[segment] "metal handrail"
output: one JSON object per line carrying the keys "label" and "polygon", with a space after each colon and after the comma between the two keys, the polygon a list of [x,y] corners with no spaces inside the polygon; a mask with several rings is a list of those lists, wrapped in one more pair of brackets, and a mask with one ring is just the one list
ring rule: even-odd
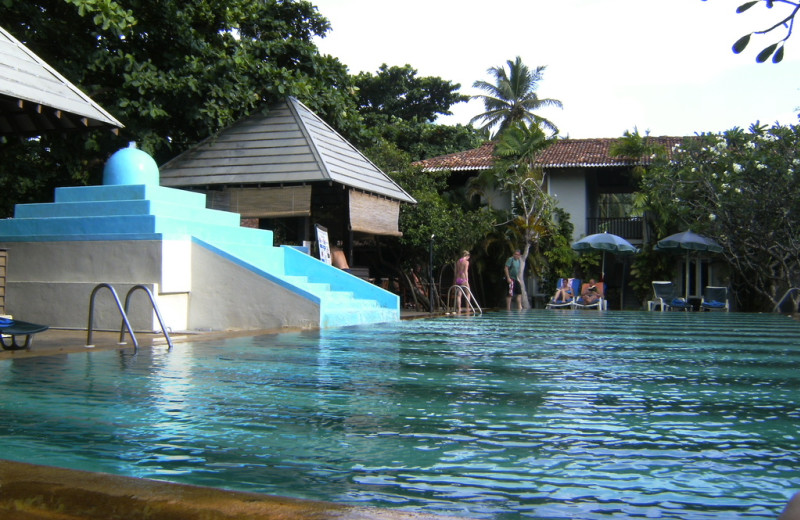
{"label": "metal handrail", "polygon": [[[93,347],[92,341],[93,329],[93,321],[95,297],[98,291],[103,288],[109,289],[113,297],[122,316],[123,324],[127,327],[134,345],[134,348],[138,349],[138,342],[128,320],[126,312],[125,312],[114,288],[109,283],[101,283],[96,286],[91,293],[87,331],[87,336],[86,347]],[[124,344],[124,333],[121,332],[120,339],[120,344]]]}
{"label": "metal handrail", "polygon": [[[173,345],[159,310],[158,306],[152,293],[149,288],[143,285],[134,285],[128,292],[126,296],[123,316],[124,320],[120,328],[120,342],[122,342],[124,338],[124,329],[123,325],[127,325],[127,312],[129,308],[129,304],[132,293],[137,290],[143,290],[148,296],[154,311],[156,315],[168,345],[168,350],[171,350]],[[128,329],[133,339],[133,334],[129,325],[128,324]]]}
{"label": "metal handrail", "polygon": [[473,313],[480,313],[482,316],[482,309],[468,286],[456,285],[452,285],[448,291],[447,306],[448,311],[451,311],[450,303],[451,295],[456,292],[456,298],[459,299],[463,296],[465,297],[470,308]]}
{"label": "metal handrail", "polygon": [[786,298],[790,296],[790,294],[796,291],[800,293],[800,287],[794,287],[787,290],[779,301],[775,306],[773,310],[773,312],[780,312],[780,308],[786,299]]}

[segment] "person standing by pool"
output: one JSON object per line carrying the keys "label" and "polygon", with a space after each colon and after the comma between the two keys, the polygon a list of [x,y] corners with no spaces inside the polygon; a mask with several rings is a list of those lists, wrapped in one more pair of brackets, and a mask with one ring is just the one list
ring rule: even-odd
{"label": "person standing by pool", "polygon": [[456,309],[459,314],[461,311],[462,298],[465,300],[464,303],[465,310],[469,310],[469,300],[467,295],[469,290],[469,283],[468,276],[470,252],[466,250],[463,250],[461,258],[457,259],[455,270],[455,284],[467,290],[459,290],[456,295]]}
{"label": "person standing by pool", "polygon": [[521,283],[519,279],[521,264],[521,252],[517,248],[512,256],[507,259],[504,268],[505,277],[508,284],[508,293],[506,298],[507,302],[507,309],[511,310],[511,303],[512,299],[516,299],[517,308],[522,310],[522,300],[521,302],[522,292]]}

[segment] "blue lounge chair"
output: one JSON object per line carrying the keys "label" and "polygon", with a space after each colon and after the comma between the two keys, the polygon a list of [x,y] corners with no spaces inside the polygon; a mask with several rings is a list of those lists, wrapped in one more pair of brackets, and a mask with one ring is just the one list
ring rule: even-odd
{"label": "blue lounge chair", "polygon": [[604,282],[599,282],[595,284],[599,298],[591,303],[585,302],[582,296],[585,291],[590,285],[587,283],[581,285],[580,292],[573,302],[573,308],[578,309],[588,309],[607,310],[607,301],[604,296]]}
{"label": "blue lounge chair", "polygon": [[581,285],[581,280],[577,278],[567,279],[562,278],[558,280],[557,289],[561,289],[570,280],[572,280],[571,291],[571,296],[565,300],[561,300],[557,301],[553,299],[547,304],[546,309],[569,308],[572,308],[575,300],[579,293]]}
{"label": "blue lounge chair", "polygon": [[704,289],[703,297],[701,301],[701,309],[711,311],[722,311],[729,312],[729,305],[726,287],[706,286]]}
{"label": "blue lounge chair", "polygon": [[[20,350],[29,348],[34,334],[48,330],[48,326],[0,317],[0,344],[3,350]],[[17,336],[24,336],[26,341],[22,344],[17,343]],[[6,342],[6,336],[10,336],[12,342],[8,343]]]}
{"label": "blue lounge chair", "polygon": [[669,281],[653,281],[652,284],[654,294],[654,298],[648,302],[648,311],[654,310],[658,307],[662,312],[666,310],[692,310],[692,305],[685,299],[676,296],[675,288],[673,282]]}

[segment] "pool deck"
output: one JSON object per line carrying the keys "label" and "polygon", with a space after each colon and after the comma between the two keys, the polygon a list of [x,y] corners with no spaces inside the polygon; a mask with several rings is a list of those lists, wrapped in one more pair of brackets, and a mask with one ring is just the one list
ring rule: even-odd
{"label": "pool deck", "polygon": [[[104,518],[183,520],[199,518],[211,520],[245,519],[254,520],[334,520],[437,520],[457,518],[385,509],[360,507],[259,494],[237,492],[144,479],[117,476],[0,460],[0,517],[18,520],[77,520]],[[0,360],[104,350],[134,349],[130,336],[126,335],[127,344],[119,344],[119,332],[96,331],[92,334],[94,347],[86,348],[87,331],[83,330],[50,329],[34,336],[29,349],[13,351],[0,350]],[[278,330],[171,333],[171,339],[175,345],[188,341],[210,341],[234,337],[284,333],[295,329]],[[136,333],[139,348],[167,348],[163,334]],[[426,313],[404,313],[403,319],[431,316]]]}

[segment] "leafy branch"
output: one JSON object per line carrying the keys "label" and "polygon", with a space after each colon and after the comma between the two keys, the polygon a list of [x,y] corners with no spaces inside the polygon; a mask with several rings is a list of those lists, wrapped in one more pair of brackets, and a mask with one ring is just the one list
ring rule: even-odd
{"label": "leafy branch", "polygon": [[771,57],[773,63],[778,63],[783,60],[784,54],[785,43],[792,35],[794,21],[795,17],[800,9],[800,2],[788,0],[751,0],[739,6],[736,10],[737,14],[743,13],[757,4],[764,3],[767,9],[773,8],[776,3],[790,5],[791,9],[790,13],[771,26],[763,30],[752,32],[743,36],[735,42],[732,48],[733,52],[737,54],[743,52],[750,42],[752,35],[765,35],[782,27],[786,30],[784,37],[762,49],[756,57],[756,63],[762,63],[766,61]]}

